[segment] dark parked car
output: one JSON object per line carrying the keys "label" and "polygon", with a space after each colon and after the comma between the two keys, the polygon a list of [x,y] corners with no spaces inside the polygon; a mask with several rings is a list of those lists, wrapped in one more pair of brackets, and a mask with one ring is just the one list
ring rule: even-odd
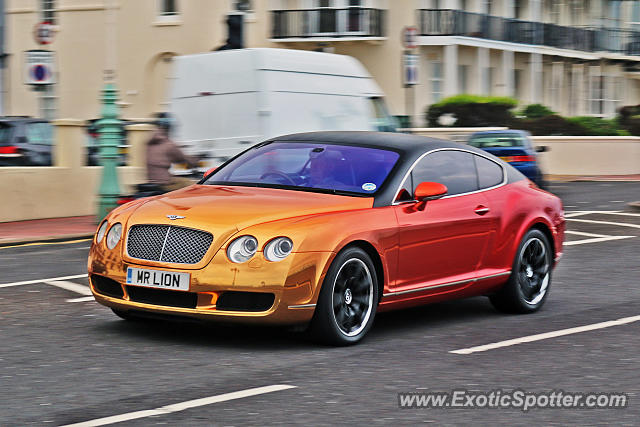
{"label": "dark parked car", "polygon": [[519,130],[500,130],[498,131],[489,131],[477,132],[471,135],[468,144],[488,152],[500,158],[515,168],[540,187],[544,189],[545,185],[543,179],[543,175],[537,162],[537,152],[542,152],[547,151],[547,147],[540,147],[534,148],[530,139],[530,133]]}
{"label": "dark parked car", "polygon": [[51,166],[52,162],[52,151],[53,129],[51,125],[47,120],[27,117],[17,117],[5,116],[0,118],[0,166]]}

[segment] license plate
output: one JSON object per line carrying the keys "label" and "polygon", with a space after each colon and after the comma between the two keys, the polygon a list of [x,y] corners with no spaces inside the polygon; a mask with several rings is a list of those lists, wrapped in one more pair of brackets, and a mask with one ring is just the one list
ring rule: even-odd
{"label": "license plate", "polygon": [[190,273],[164,271],[129,267],[127,270],[127,277],[126,284],[154,288],[188,291],[190,282]]}

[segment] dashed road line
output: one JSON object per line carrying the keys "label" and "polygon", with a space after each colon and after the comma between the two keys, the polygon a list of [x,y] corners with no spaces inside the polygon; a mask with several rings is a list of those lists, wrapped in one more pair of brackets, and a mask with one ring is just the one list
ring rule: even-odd
{"label": "dashed road line", "polygon": [[32,280],[17,282],[0,284],[0,288],[4,288],[9,287],[27,285],[32,284],[43,283],[51,281],[61,281],[73,279],[84,278],[88,277],[88,274],[84,274],[74,275],[58,277]]}
{"label": "dashed road line", "polygon": [[588,223],[606,225],[622,226],[625,227],[636,228],[640,229],[640,225],[637,224],[623,223],[607,221],[592,220],[582,219],[570,218],[566,218],[566,221],[578,222],[583,223]]}
{"label": "dashed road line", "polygon": [[581,240],[575,241],[564,242],[562,246],[570,246],[591,243],[596,243],[609,241],[625,239],[634,237],[636,236],[608,236],[606,237],[601,237]]}
{"label": "dashed road line", "polygon": [[297,386],[277,384],[268,386],[254,388],[202,398],[183,402],[164,406],[154,409],[131,412],[119,415],[101,418],[83,422],[66,425],[60,427],[91,427],[112,424],[137,419],[160,415],[164,415],[193,408],[243,398],[269,393],[295,388]]}
{"label": "dashed road line", "polygon": [[45,281],[46,284],[64,289],[70,291],[78,293],[85,296],[92,295],[91,291],[88,286],[82,285],[75,283],[67,281],[60,280],[58,281]]}
{"label": "dashed road line", "polygon": [[595,330],[628,324],[640,321],[640,316],[632,316],[615,320],[602,322],[583,326],[565,329],[544,333],[517,338],[479,346],[449,351],[450,353],[466,355],[478,352],[482,352],[499,348],[548,339],[568,335]]}

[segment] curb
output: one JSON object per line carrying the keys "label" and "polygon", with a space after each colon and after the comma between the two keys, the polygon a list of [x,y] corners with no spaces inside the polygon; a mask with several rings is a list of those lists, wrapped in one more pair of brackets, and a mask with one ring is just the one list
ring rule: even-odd
{"label": "curb", "polygon": [[0,248],[10,246],[20,246],[32,244],[48,244],[63,243],[67,241],[79,239],[88,239],[93,237],[95,233],[83,233],[52,236],[38,237],[32,237],[8,239],[0,241]]}

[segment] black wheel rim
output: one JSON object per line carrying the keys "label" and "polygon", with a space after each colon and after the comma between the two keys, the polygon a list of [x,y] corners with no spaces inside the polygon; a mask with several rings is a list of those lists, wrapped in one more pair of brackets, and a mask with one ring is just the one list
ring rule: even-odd
{"label": "black wheel rim", "polygon": [[348,336],[356,336],[366,327],[372,311],[374,290],[372,277],[368,267],[363,261],[357,258],[352,258],[343,263],[338,272],[334,281],[332,294],[333,310],[334,317],[336,324],[342,333]]}
{"label": "black wheel rim", "polygon": [[544,297],[547,291],[549,280],[549,253],[543,241],[537,237],[533,237],[526,241],[521,250],[519,263],[518,280],[524,299],[528,304],[537,305]]}

